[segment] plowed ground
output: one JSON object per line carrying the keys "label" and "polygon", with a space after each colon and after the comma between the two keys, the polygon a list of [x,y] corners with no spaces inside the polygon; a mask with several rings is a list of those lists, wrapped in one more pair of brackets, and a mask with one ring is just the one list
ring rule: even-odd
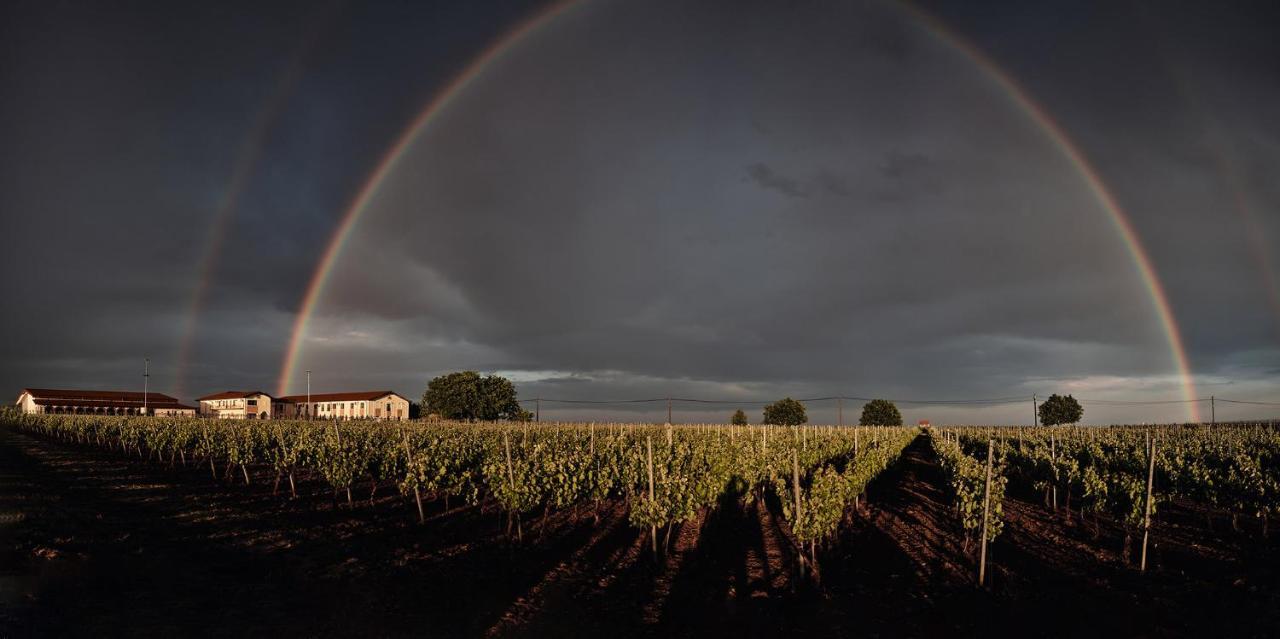
{"label": "plowed ground", "polygon": [[1145,575],[1121,555],[1123,535],[1115,526],[1044,507],[1041,495],[1010,489],[1005,532],[989,549],[988,587],[974,587],[975,548],[966,551],[939,468],[922,438],[868,490],[868,501],[849,513],[837,544],[819,551],[819,580],[798,578],[799,559],[776,504],[767,499],[729,499],[670,531],[667,553],[655,560],[646,532],[629,527],[622,501],[580,506],[523,522],[524,541],[518,545],[506,535],[506,517],[490,504],[428,503],[426,525],[418,524],[416,509],[391,486],[357,486],[353,508],[339,501],[315,478],[302,477],[297,500],[273,491],[274,476],[267,468],[251,470],[251,484],[196,463],[186,467],[53,442],[0,428],[0,637],[55,636],[774,636],[803,634],[881,636],[1030,635],[1043,636],[1274,636],[1280,626],[1280,575],[1275,541],[1249,521],[1237,532],[1228,518],[1178,503],[1160,513]]}

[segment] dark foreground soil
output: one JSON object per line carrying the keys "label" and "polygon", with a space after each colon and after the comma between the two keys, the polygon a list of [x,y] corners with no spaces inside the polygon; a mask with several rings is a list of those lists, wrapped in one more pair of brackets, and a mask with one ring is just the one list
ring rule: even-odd
{"label": "dark foreground soil", "polygon": [[1004,534],[989,549],[988,587],[974,587],[975,564],[951,513],[941,473],[922,439],[869,489],[870,504],[849,515],[837,545],[819,553],[820,582],[797,578],[799,558],[773,503],[731,499],[671,531],[669,553],[655,562],[646,536],[628,526],[623,503],[552,513],[545,522],[525,521],[523,545],[507,540],[503,515],[488,505],[428,504],[426,525],[417,524],[416,510],[390,487],[358,487],[355,507],[337,506],[319,482],[303,478],[297,500],[272,491],[273,476],[261,469],[250,482],[214,480],[208,466],[183,468],[52,442],[0,428],[0,637],[55,636],[731,636],[821,635],[826,636],[1276,636],[1280,629],[1280,575],[1275,543],[1251,527],[1235,532],[1227,518],[1208,524],[1204,512],[1176,504],[1161,513],[1145,575],[1121,555],[1122,531],[1044,507],[1037,496],[1010,490]]}

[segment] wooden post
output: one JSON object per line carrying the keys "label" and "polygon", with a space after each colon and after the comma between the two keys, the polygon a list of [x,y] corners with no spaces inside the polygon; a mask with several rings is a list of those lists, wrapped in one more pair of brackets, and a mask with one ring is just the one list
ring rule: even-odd
{"label": "wooden post", "polygon": [[514,476],[509,437],[508,433],[504,432],[504,437],[505,457],[508,474],[509,483],[509,487],[514,490]]}
{"label": "wooden post", "polygon": [[[420,489],[415,479],[414,486],[414,496],[419,516],[420,524],[425,523],[425,516],[420,493]],[[413,472],[413,459],[409,443],[409,440],[407,431],[402,431],[403,439],[403,443],[405,450],[410,472]]]}
{"label": "wooden post", "polygon": [[1147,560],[1147,551],[1150,528],[1150,523],[1152,508],[1153,482],[1154,478],[1155,452],[1156,444],[1153,438],[1148,445],[1149,464],[1144,517],[1144,529],[1140,565],[1140,571],[1145,572]]}
{"label": "wooden post", "polygon": [[[509,483],[509,488],[514,492],[515,488],[514,483],[514,477],[512,460],[510,446],[510,442],[508,433],[504,431],[504,442]],[[522,543],[522,529],[517,520],[517,537],[518,543]],[[509,533],[510,518],[508,521],[508,535]],[[508,513],[509,518],[512,513]]]}
{"label": "wooden post", "polygon": [[984,487],[983,512],[978,580],[979,587],[983,585],[985,580],[985,567],[987,551],[987,534],[990,506],[989,502],[993,457],[993,441],[989,438],[986,471],[986,479]]}
{"label": "wooden post", "polygon": [[1056,465],[1056,443],[1055,438],[1051,433],[1050,437],[1051,451],[1051,463],[1053,471],[1052,505],[1055,512],[1058,510],[1057,493],[1058,469]]}
{"label": "wooden post", "polygon": [[[647,464],[648,476],[649,498],[651,503],[655,502],[654,472],[652,450],[652,437],[647,435]],[[651,533],[652,547],[655,558],[657,558],[657,553],[656,524],[651,525]]]}
{"label": "wooden post", "polygon": [[[792,483],[794,498],[794,516],[793,523],[799,524],[801,516],[801,499],[799,481],[798,458],[798,452],[793,449],[793,479]],[[801,579],[803,578],[805,569],[805,559],[803,551],[803,543],[800,541],[801,549],[799,556],[799,567]],[[797,536],[797,542],[799,542],[798,535]],[[795,529],[793,525],[793,534]]]}

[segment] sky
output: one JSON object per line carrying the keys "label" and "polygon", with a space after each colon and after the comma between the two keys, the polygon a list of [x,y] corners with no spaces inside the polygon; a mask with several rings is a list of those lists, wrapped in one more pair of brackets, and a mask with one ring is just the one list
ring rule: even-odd
{"label": "sky", "polygon": [[[1274,3],[799,2],[343,3],[5,3],[0,12],[0,211],[9,239],[0,255],[7,287],[0,348],[0,387],[138,389],[148,357],[151,389],[188,399],[227,389],[304,392],[309,369],[314,392],[389,388],[417,400],[431,377],[459,369],[512,377],[522,399],[543,398],[542,419],[665,421],[667,402],[570,404],[551,401],[692,398],[724,403],[675,402],[676,422],[720,422],[739,407],[757,420],[762,403],[782,396],[898,399],[906,419],[948,423],[1027,423],[1033,397],[1066,392],[1084,400],[1088,424],[1272,418],[1280,416],[1280,148],[1280,13]],[[813,401],[811,422],[836,422],[835,401]],[[843,420],[855,421],[861,400],[848,399]]]}

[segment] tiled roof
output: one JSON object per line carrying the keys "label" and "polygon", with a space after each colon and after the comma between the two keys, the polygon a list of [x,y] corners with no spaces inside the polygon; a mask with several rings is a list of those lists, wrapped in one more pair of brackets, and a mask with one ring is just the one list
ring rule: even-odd
{"label": "tiled roof", "polygon": [[223,392],[214,394],[198,398],[196,401],[206,401],[228,399],[237,399],[257,396],[262,395],[266,395],[270,398],[270,395],[261,391],[225,391]]}
{"label": "tiled roof", "polygon": [[[393,391],[387,390],[380,391],[347,392],[337,393],[314,393],[310,395],[310,402],[370,401],[376,400],[389,395],[399,395]],[[308,394],[286,396],[279,399],[298,403],[304,403],[308,401]]]}
{"label": "tiled roof", "polygon": [[[23,392],[29,394],[35,399],[83,400],[105,402],[137,402],[140,406],[144,398],[144,392],[122,391],[69,390],[25,388]],[[145,394],[147,403],[156,405],[179,402],[176,398],[161,393],[149,392]]]}

